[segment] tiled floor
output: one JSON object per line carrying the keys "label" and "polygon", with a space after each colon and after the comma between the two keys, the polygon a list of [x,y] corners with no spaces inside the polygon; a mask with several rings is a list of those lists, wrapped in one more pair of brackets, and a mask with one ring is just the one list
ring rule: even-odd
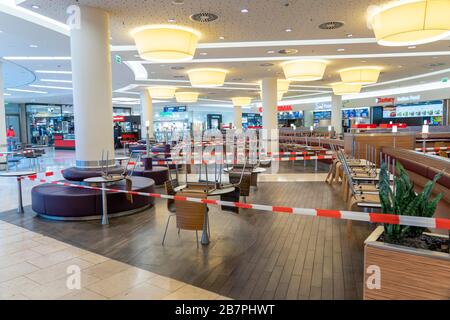
{"label": "tiled floor", "polygon": [[[175,280],[84,250],[5,222],[0,221],[0,300],[9,299],[38,299],[42,300],[71,299],[140,299],[198,299],[202,300],[219,299],[229,299],[215,293]],[[67,284],[72,275],[69,268],[73,266],[79,267],[81,274],[81,289],[70,289]]]}

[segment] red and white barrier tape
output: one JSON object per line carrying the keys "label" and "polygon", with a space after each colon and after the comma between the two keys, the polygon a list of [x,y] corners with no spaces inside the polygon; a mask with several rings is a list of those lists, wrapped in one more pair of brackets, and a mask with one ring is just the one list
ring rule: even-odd
{"label": "red and white barrier tape", "polygon": [[[294,152],[273,152],[261,153],[257,152],[256,155],[278,156],[297,155],[313,155],[320,154],[325,155],[323,154],[329,155],[333,154],[333,151],[325,150],[310,150],[312,151]],[[141,151],[135,151],[136,153],[140,153],[144,155],[150,154],[151,155],[168,156],[172,156],[172,153],[168,152],[167,153],[159,152],[152,152],[148,153],[144,150],[139,150]],[[213,152],[207,153],[206,151],[203,155],[204,157],[225,154],[221,152]],[[193,152],[189,154],[196,157],[202,153],[194,152]],[[177,155],[181,155],[181,156],[185,153],[181,152],[181,154],[177,152]],[[225,153],[228,155],[233,155],[233,153]]]}
{"label": "red and white barrier tape", "polygon": [[[103,188],[69,183],[57,181],[47,181],[44,179],[31,179],[29,180],[57,185],[77,188],[128,194],[139,196],[167,199],[178,201],[193,202],[212,205],[233,207],[245,209],[251,209],[275,213],[280,213],[293,214],[307,216],[332,218],[346,220],[359,221],[375,223],[381,223],[438,229],[450,230],[450,219],[394,215],[392,214],[374,213],[356,212],[337,210],[313,209],[263,205],[207,199],[196,198],[180,196],[173,196],[154,193],[150,193],[122,190],[110,188]],[[19,179],[26,179],[26,177],[18,178]]]}
{"label": "red and white barrier tape", "polygon": [[[152,161],[153,165],[183,165],[188,164],[192,165],[209,164],[227,164],[231,165],[236,164],[242,164],[242,161],[227,160],[211,159],[207,160],[203,159],[204,160],[198,160],[194,159],[190,161],[180,160],[179,161],[170,159],[166,160],[162,159],[160,160],[156,160]],[[330,155],[326,155],[324,156],[313,156],[295,157],[291,157],[269,158],[261,160],[263,161],[272,161],[276,162],[297,161],[320,160],[327,160],[334,159],[334,156]],[[132,165],[136,164],[136,162],[130,162],[127,164]]]}
{"label": "red and white barrier tape", "polygon": [[5,153],[0,153],[0,157],[11,155],[17,155],[28,154],[33,152],[33,150],[25,150],[23,151],[13,151],[13,153],[9,153],[3,154]]}
{"label": "red and white barrier tape", "polygon": [[427,148],[417,148],[414,150],[422,152],[431,151],[436,151],[434,152],[443,151],[450,150],[450,147],[431,147]]}

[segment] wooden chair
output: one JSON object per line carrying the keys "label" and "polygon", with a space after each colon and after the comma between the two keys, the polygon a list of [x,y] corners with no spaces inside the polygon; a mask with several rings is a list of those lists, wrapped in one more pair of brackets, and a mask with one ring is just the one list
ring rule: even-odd
{"label": "wooden chair", "polygon": [[[196,231],[197,246],[198,248],[198,231],[203,229],[204,223],[209,221],[206,221],[207,205],[202,203],[191,202],[183,201],[175,201],[175,213],[177,225],[177,229]],[[206,199],[206,193],[198,192],[180,192],[176,194],[185,197],[199,198]],[[164,234],[163,243],[164,244],[166,234]],[[209,227],[208,230],[209,233]]]}
{"label": "wooden chair", "polygon": [[234,185],[239,188],[240,192],[240,196],[244,197],[244,202],[246,202],[246,197],[250,195],[251,179],[251,173],[244,172],[243,174],[240,172],[235,172],[231,171],[230,173],[229,171],[229,181]]}

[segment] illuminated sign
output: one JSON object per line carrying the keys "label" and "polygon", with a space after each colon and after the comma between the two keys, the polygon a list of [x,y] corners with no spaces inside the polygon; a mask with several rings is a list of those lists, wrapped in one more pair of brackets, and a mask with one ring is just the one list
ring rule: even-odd
{"label": "illuminated sign", "polygon": [[393,98],[377,98],[376,101],[377,104],[386,104],[393,103],[391,104],[395,103],[395,98],[391,97]]}

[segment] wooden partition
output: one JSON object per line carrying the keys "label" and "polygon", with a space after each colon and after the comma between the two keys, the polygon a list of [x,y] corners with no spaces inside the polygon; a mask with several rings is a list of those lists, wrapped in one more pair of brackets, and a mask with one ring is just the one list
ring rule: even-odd
{"label": "wooden partition", "polygon": [[381,164],[379,155],[382,147],[388,147],[401,148],[411,150],[415,149],[416,138],[415,133],[399,133],[395,134],[391,133],[373,133],[371,134],[344,134],[344,146],[346,154],[355,154],[356,157],[367,159],[368,155],[366,154],[367,146],[371,146],[372,148],[376,148],[376,150],[370,158],[376,158],[377,165]]}

